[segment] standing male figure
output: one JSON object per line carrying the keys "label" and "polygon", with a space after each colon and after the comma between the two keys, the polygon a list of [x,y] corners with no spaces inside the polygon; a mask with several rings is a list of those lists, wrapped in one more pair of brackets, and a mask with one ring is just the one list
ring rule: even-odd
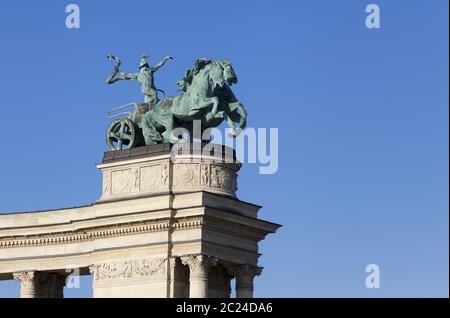
{"label": "standing male figure", "polygon": [[146,55],[142,55],[139,66],[140,72],[138,73],[128,73],[121,72],[119,68],[121,63],[119,59],[115,56],[109,55],[108,59],[116,61],[113,72],[107,79],[107,84],[111,84],[116,82],[120,80],[138,80],[141,84],[141,91],[144,95],[144,102],[148,104],[156,104],[159,100],[157,94],[158,89],[155,87],[153,74],[160,68],[164,65],[166,61],[173,59],[172,56],[167,56],[156,65],[152,67],[150,67],[147,60],[148,56]]}

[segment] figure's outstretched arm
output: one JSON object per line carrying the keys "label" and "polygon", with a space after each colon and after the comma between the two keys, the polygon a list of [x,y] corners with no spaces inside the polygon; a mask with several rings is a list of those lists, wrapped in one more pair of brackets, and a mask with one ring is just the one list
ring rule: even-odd
{"label": "figure's outstretched arm", "polygon": [[161,67],[165,64],[166,61],[173,59],[173,57],[171,56],[166,56],[165,58],[156,65],[153,68],[152,66],[152,71],[155,72]]}
{"label": "figure's outstretched arm", "polygon": [[122,72],[118,73],[120,74],[119,80],[136,80],[138,78],[138,74],[136,73],[127,73],[129,74]]}
{"label": "figure's outstretched arm", "polygon": [[[123,72],[117,71],[118,72],[114,72],[107,78],[106,83],[108,84],[112,84],[118,81],[123,80],[136,80],[138,76],[138,74],[134,73],[130,73],[128,74]],[[118,74],[119,76],[116,75]]]}
{"label": "figure's outstretched arm", "polygon": [[107,59],[115,62],[115,64],[112,72],[110,76],[109,75],[106,81],[107,84],[111,84],[116,82],[120,80],[133,80],[137,79],[137,74],[127,74],[123,72],[120,71],[121,62],[119,58],[115,56],[111,55],[107,55]]}

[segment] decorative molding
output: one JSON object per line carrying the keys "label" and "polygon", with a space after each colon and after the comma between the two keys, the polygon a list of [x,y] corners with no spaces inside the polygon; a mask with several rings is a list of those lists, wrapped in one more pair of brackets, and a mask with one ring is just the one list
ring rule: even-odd
{"label": "decorative molding", "polygon": [[266,231],[261,230],[245,225],[206,216],[189,218],[175,219],[170,225],[168,219],[153,221],[144,221],[99,227],[81,229],[77,231],[64,232],[60,232],[52,234],[23,236],[16,237],[0,238],[0,248],[8,248],[19,247],[36,246],[74,243],[102,238],[130,235],[161,231],[167,231],[170,227],[174,230],[186,230],[203,227],[212,230],[254,241],[260,241],[267,235]]}
{"label": "decorative molding", "polygon": [[169,223],[167,219],[162,221],[146,221],[130,223],[126,223],[119,225],[106,226],[89,229],[84,229],[74,232],[63,232],[51,234],[39,235],[22,236],[15,238],[0,239],[0,248],[34,246],[60,244],[67,244],[91,240],[99,238],[103,238],[119,236],[139,234],[160,231],[165,231],[169,229]]}
{"label": "decorative molding", "polygon": [[265,238],[267,232],[262,230],[256,229],[252,227],[225,220],[207,216],[200,217],[181,219],[176,219],[172,226],[174,230],[180,230],[204,227],[205,229],[209,229],[214,231],[218,231],[227,234],[254,241],[259,241]]}

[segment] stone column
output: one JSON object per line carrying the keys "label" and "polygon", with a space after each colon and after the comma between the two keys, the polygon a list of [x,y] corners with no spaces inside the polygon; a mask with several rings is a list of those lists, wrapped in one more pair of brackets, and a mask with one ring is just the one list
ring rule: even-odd
{"label": "stone column", "polygon": [[173,257],[169,259],[169,269],[170,279],[169,281],[170,285],[169,294],[169,298],[187,298],[189,293],[188,288],[189,284],[188,271],[182,264],[180,259],[177,257]]}
{"label": "stone column", "polygon": [[51,298],[62,298],[64,297],[63,292],[67,277],[63,274],[53,273],[46,273],[46,274],[42,279],[41,283],[45,286],[41,287],[46,290],[46,295],[42,295],[42,297]]}
{"label": "stone column", "polygon": [[236,298],[253,298],[254,283],[253,282],[255,276],[259,276],[262,272],[262,268],[256,266],[244,264],[245,265],[235,265],[230,268],[231,273],[235,276],[236,280]]}
{"label": "stone column", "polygon": [[14,279],[21,281],[21,298],[63,298],[63,290],[65,285],[66,279],[66,275],[57,273],[50,273],[44,272],[31,271],[27,272],[19,272],[13,274]]}
{"label": "stone column", "polygon": [[219,264],[210,268],[208,279],[208,296],[212,298],[230,298],[231,290],[230,284],[232,277],[228,272],[227,268],[223,264]]}
{"label": "stone column", "polygon": [[31,271],[27,272],[22,272],[14,273],[13,276],[15,280],[19,280],[21,283],[20,297],[23,298],[38,298],[39,296],[39,289],[38,276],[37,272]]}
{"label": "stone column", "polygon": [[208,298],[208,275],[210,267],[216,265],[217,261],[214,257],[203,255],[190,255],[188,256],[181,257],[181,260],[184,265],[188,265],[190,270],[189,279],[190,286],[189,293],[190,298]]}

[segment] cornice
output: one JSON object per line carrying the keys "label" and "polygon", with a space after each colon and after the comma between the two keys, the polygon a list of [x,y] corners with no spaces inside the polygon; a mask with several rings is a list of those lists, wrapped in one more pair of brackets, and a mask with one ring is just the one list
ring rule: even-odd
{"label": "cornice", "polygon": [[126,222],[119,224],[100,226],[88,228],[83,228],[73,231],[58,232],[50,234],[36,234],[30,235],[12,236],[0,238],[0,248],[10,248],[40,246],[77,243],[87,241],[106,238],[140,234],[154,232],[167,231],[170,229],[174,231],[195,229],[202,228],[206,230],[214,231],[254,241],[261,241],[269,232],[245,225],[213,217],[203,215],[181,218],[152,220],[133,222],[132,223]]}

